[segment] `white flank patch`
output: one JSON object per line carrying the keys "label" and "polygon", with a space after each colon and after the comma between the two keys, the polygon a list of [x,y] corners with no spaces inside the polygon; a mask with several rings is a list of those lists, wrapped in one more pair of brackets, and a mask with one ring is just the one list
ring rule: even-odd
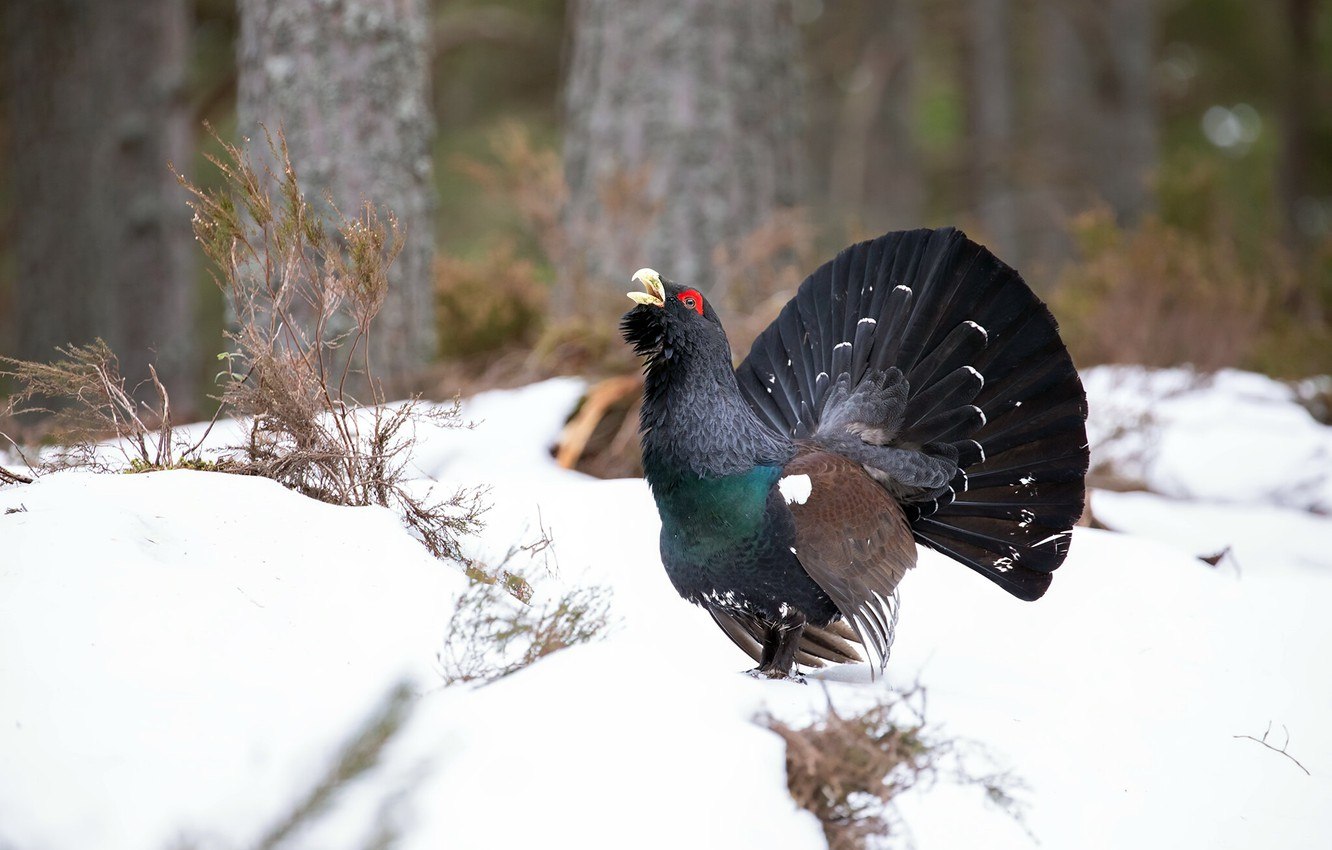
{"label": "white flank patch", "polygon": [[778,487],[787,504],[805,504],[812,491],[812,483],[809,475],[804,474],[786,476],[779,480]]}

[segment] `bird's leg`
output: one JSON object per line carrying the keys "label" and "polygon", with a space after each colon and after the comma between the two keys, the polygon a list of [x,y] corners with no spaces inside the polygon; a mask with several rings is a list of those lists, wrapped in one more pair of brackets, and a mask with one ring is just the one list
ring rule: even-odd
{"label": "bird's leg", "polygon": [[807,619],[803,613],[786,605],[780,618],[766,624],[765,632],[759,667],[752,671],[756,676],[775,679],[789,678],[802,679],[799,675],[794,673],[795,658]]}

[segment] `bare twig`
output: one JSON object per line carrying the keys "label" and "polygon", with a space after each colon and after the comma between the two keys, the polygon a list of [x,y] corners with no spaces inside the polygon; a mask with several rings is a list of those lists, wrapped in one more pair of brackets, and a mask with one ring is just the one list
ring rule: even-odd
{"label": "bare twig", "polygon": [[1267,741],[1272,729],[1272,724],[1270,720],[1268,726],[1261,739],[1248,735],[1232,735],[1236,739],[1248,739],[1284,756],[1289,759],[1307,775],[1311,775],[1310,771],[1292,755],[1288,753],[1287,749],[1290,739],[1289,731],[1283,723],[1282,727],[1287,738],[1279,749]]}
{"label": "bare twig", "polygon": [[32,478],[11,471],[0,465],[0,483],[13,484],[26,484],[34,482]]}

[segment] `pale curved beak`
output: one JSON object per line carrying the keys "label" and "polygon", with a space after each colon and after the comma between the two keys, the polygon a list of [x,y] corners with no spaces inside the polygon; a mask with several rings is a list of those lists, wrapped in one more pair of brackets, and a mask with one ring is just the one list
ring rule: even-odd
{"label": "pale curved beak", "polygon": [[638,304],[649,305],[664,307],[665,297],[664,285],[659,274],[650,268],[643,268],[634,273],[632,280],[644,286],[645,292],[632,291],[627,293],[628,297]]}

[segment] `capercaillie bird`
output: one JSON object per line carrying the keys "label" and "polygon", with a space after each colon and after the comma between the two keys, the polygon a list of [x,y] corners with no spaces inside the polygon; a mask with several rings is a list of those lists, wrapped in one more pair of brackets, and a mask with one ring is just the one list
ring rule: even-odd
{"label": "capercaillie bird", "polygon": [[728,636],[758,663],[755,674],[777,679],[797,675],[796,667],[863,660],[884,669],[896,625],[898,584],[916,561],[916,543],[943,552],[1025,601],[1041,597],[1066,556],[1073,526],[1083,511],[1088,454],[1085,392],[1051,314],[1016,271],[952,228],[891,233],[847,248],[808,277],[736,369],[718,313],[699,291],[644,268],[633,276],[646,291],[628,293],[637,304],[621,319],[622,336],[646,362],[640,427],[644,470],[661,517],[660,552],[671,583],[684,598],[705,608]]}

